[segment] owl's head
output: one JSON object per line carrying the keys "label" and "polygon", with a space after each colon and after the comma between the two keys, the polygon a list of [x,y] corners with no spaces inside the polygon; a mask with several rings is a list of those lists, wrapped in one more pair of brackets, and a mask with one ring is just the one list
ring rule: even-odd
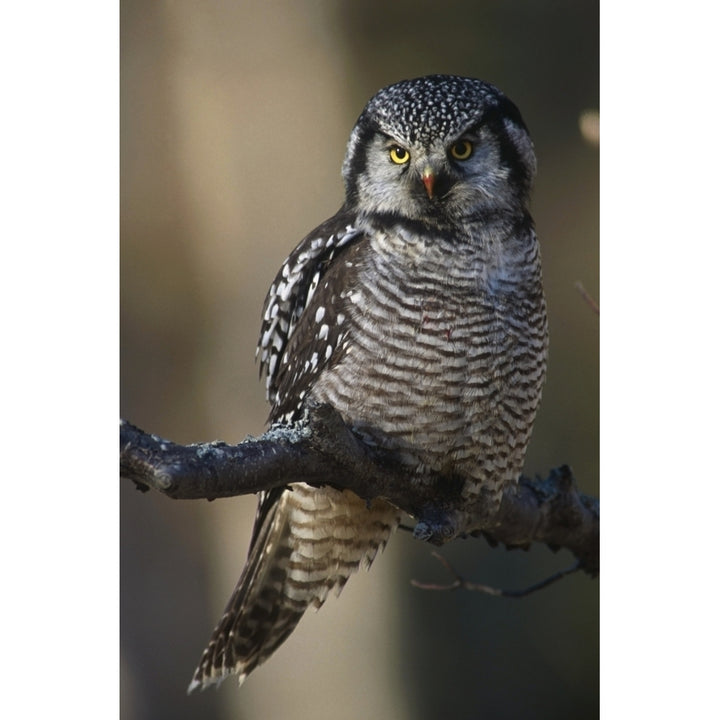
{"label": "owl's head", "polygon": [[517,107],[492,85],[475,79],[441,75],[432,75],[398,83],[382,89],[367,103],[352,132],[343,166],[347,206],[359,212],[394,216],[423,221],[451,222],[505,209],[516,211],[526,207],[536,168],[533,145]]}

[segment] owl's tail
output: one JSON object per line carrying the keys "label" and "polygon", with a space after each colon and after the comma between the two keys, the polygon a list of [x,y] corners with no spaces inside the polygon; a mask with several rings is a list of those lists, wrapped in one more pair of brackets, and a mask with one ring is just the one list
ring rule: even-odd
{"label": "owl's tail", "polygon": [[231,674],[238,674],[240,683],[258,665],[264,662],[286,640],[309,605],[320,608],[332,588],[338,594],[351,574],[361,566],[368,568],[399,523],[399,511],[385,501],[375,500],[369,505],[351,492],[325,488],[319,489],[297,482],[278,494],[267,496],[261,501],[246,566],[223,615],[213,633],[187,692],[219,683]]}

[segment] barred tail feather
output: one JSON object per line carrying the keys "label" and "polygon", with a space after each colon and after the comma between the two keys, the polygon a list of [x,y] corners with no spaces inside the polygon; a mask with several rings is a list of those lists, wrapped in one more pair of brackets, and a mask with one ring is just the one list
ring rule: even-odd
{"label": "barred tail feather", "polygon": [[339,593],[350,575],[360,567],[369,568],[378,550],[383,548],[400,519],[398,510],[386,502],[377,500],[369,505],[353,493],[329,488],[318,489],[297,482],[264,507],[262,501],[247,562],[240,579],[201,659],[187,692],[222,682],[228,675],[237,674],[241,684],[253,669],[268,659],[293,630],[308,606],[321,607],[331,589]]}

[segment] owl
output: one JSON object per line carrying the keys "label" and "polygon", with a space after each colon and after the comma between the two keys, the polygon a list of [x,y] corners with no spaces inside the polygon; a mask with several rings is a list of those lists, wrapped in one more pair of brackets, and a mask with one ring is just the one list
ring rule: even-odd
{"label": "owl", "polygon": [[[346,199],[338,212],[306,236],[284,262],[265,299],[258,351],[273,423],[294,423],[309,400],[333,405],[349,427],[371,446],[393,452],[416,483],[436,482],[440,494],[444,476],[459,484],[462,502],[498,507],[502,494],[518,482],[545,378],[548,337],[539,248],[528,206],[536,165],[532,142],[517,107],[495,87],[477,79],[437,75],[402,81],[380,90],[363,109],[351,134],[342,168]],[[352,573],[371,564],[400,522],[400,510],[381,498],[368,503],[349,491],[312,487],[288,477],[286,487],[261,493],[247,561],[238,584],[200,662],[189,689],[208,687],[235,673],[241,682],[282,644],[309,606],[319,608],[331,591],[339,593]]]}

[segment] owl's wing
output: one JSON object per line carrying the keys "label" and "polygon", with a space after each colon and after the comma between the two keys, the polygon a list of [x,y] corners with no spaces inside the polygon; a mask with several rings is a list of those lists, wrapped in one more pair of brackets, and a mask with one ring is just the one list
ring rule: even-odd
{"label": "owl's wing", "polygon": [[[337,271],[336,258],[362,238],[364,234],[352,226],[353,216],[341,210],[306,236],[286,259],[271,286],[265,299],[261,329],[256,355],[260,357],[260,375],[266,373],[266,389],[268,400],[272,404],[269,421],[290,421],[296,417],[310,379],[328,362],[324,352],[313,364],[312,344],[318,341],[317,334],[312,331],[317,310],[311,307],[313,318],[305,313],[315,296],[315,306],[320,301],[326,309],[325,323],[329,323],[327,342],[335,342],[338,333],[337,312],[325,294],[325,287],[319,282],[327,276],[331,266]],[[264,523],[282,494],[283,487],[258,493],[258,506],[251,541],[249,555],[255,546]],[[318,333],[323,325],[316,326]]]}
{"label": "owl's wing", "polygon": [[[302,348],[318,338],[309,330],[310,322],[305,318],[304,333],[299,333],[303,337],[297,337],[296,331],[301,324],[301,320],[322,280],[338,256],[363,236],[361,231],[352,226],[353,217],[342,210],[311,233],[296,247],[283,264],[269,290],[265,301],[260,336],[256,353],[260,358],[260,376],[265,372],[267,397],[273,407],[270,420],[289,419],[302,399],[300,386],[291,390],[292,379],[289,372],[288,357],[292,357],[295,363],[300,362]],[[286,352],[292,339],[294,347],[292,353]],[[295,368],[293,375],[296,381],[301,373]]]}
{"label": "owl's wing", "polygon": [[[261,492],[246,566],[196,671],[188,691],[220,682],[234,672],[241,682],[258,665],[265,661],[293,630],[308,606],[320,607],[331,590],[340,591],[350,575],[360,567],[368,567],[399,522],[399,511],[380,499],[370,504],[353,494],[329,488],[314,488],[288,478],[288,486]],[[358,251],[363,233],[353,227],[349,217],[340,213],[306,237],[285,262],[266,298],[258,352],[261,356],[261,371],[267,374],[268,397],[273,404],[271,420],[292,420],[319,369],[326,367],[343,333],[344,287],[353,266],[350,256]]]}

